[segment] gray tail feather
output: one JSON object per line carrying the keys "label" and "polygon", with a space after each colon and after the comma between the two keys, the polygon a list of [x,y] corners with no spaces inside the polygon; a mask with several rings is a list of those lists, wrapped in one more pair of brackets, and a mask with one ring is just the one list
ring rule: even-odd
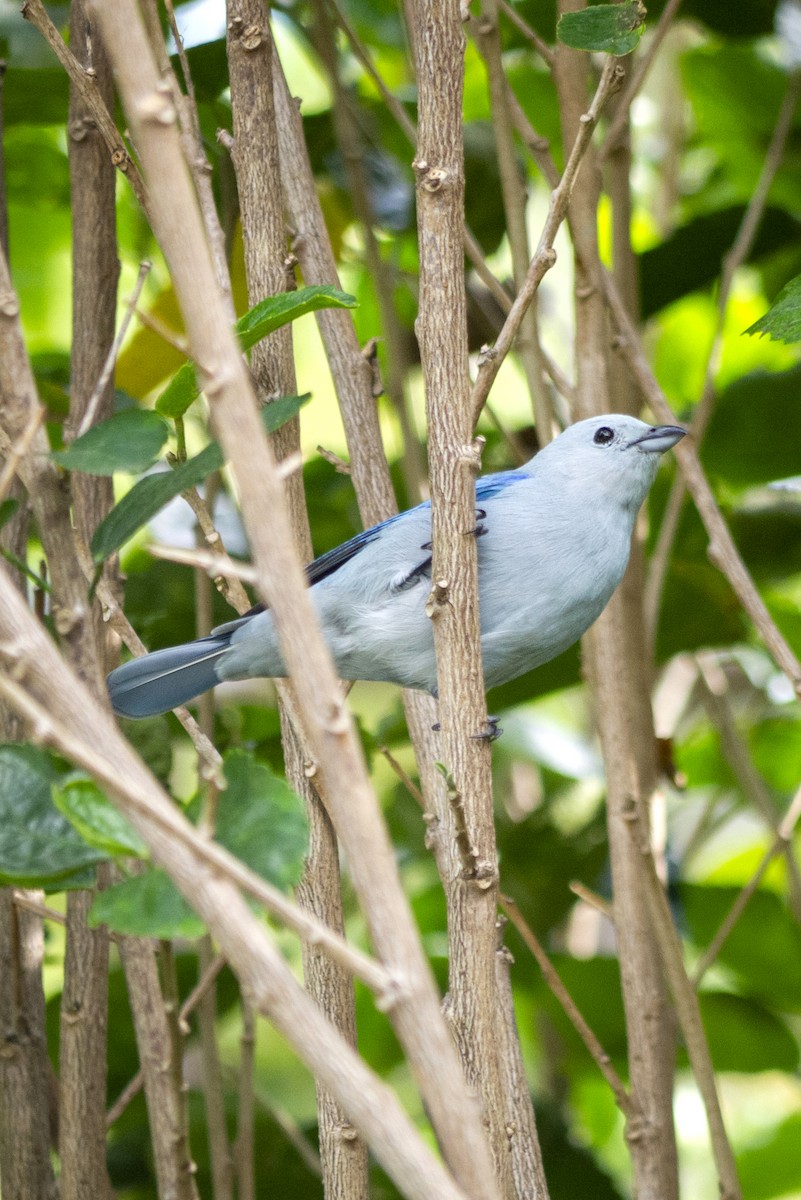
{"label": "gray tail feather", "polygon": [[219,681],[216,672],[216,664],[229,645],[230,634],[213,636],[190,643],[157,651],[129,661],[111,672],[106,680],[113,709],[119,715],[132,718],[145,717],[165,712],[185,703],[211,688]]}

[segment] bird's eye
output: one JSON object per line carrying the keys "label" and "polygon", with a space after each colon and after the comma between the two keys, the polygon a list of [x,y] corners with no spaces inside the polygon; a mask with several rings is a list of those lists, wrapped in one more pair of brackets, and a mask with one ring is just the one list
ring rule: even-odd
{"label": "bird's eye", "polygon": [[600,428],[595,432],[593,440],[595,444],[601,446],[608,445],[614,438],[614,431],[609,427],[604,426]]}

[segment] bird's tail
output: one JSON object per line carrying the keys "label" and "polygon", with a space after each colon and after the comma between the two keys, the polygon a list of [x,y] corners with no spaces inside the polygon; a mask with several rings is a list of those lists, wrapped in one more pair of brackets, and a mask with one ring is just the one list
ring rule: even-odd
{"label": "bird's tail", "polygon": [[114,711],[119,715],[132,718],[146,717],[164,712],[183,704],[211,688],[219,682],[215,668],[218,661],[230,644],[230,632],[208,637],[182,645],[157,651],[129,661],[110,673],[107,680],[108,691]]}

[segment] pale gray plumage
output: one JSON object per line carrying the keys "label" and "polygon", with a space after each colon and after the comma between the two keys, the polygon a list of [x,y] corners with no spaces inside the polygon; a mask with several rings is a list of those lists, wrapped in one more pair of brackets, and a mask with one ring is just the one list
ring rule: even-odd
{"label": "pale gray plumage", "polygon": [[[493,688],[549,660],[578,640],[600,614],[626,570],[635,517],[655,477],[659,457],[685,434],[678,426],[649,426],[631,416],[611,414],[574,423],[522,468],[479,478],[476,489],[481,640],[486,685]],[[431,623],[424,610],[430,589],[431,506],[425,504],[394,517],[316,560],[308,569],[311,593],[333,659],[341,678],[386,681],[431,692],[436,691],[436,671]],[[140,717],[175,708],[221,681],[286,674],[270,612],[260,609],[216,629],[208,638],[134,659],[111,673],[108,682],[113,707],[121,715]]]}

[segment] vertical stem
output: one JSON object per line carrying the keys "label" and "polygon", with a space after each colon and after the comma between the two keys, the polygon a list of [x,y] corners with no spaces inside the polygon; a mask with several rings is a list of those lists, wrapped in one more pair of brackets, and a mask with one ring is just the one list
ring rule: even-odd
{"label": "vertical stem", "polygon": [[[482,0],[482,12],[479,28],[479,44],[486,63],[494,137],[498,159],[503,203],[516,289],[521,287],[528,271],[530,252],[526,223],[526,191],[516,152],[509,101],[509,88],[504,75],[498,19],[498,0]],[[538,355],[536,299],[521,321],[517,347],[531,397],[538,439],[541,447],[551,440],[553,424],[553,411]]]}
{"label": "vertical stem", "polygon": [[238,1200],[255,1200],[255,1166],[254,1155],[255,1133],[255,1100],[253,1082],[254,1074],[256,1014],[249,1000],[243,994],[241,1003],[242,1023],[240,1045],[238,1123],[236,1143],[234,1148],[236,1177],[238,1186]]}
{"label": "vertical stem", "polygon": [[420,268],[420,308],[416,327],[424,373],[429,424],[429,459],[432,489],[433,589],[428,605],[436,649],[442,756],[449,775],[447,790],[440,784],[436,798],[449,860],[444,881],[448,902],[450,990],[447,1007],[468,1080],[480,1095],[501,1194],[515,1196],[508,1148],[509,1108],[501,1074],[496,967],[497,864],[488,742],[475,736],[487,727],[480,643],[475,526],[475,478],[479,465],[479,448],[472,441],[465,293],[463,267],[464,189],[462,106],[465,42],[458,1],[415,0],[419,125],[416,158]]}
{"label": "vertical stem", "polygon": [[[280,182],[278,125],[274,97],[274,58],[272,36],[261,0],[228,0],[228,52],[234,125],[233,157],[239,192],[250,304],[286,287],[286,231]],[[285,765],[288,781],[304,799],[310,827],[310,849],[298,895],[302,903],[340,933],[344,929],[337,837],[306,770],[310,754],[287,712],[288,689],[283,685],[279,692]],[[329,1199],[360,1200],[368,1194],[368,1150],[327,1088],[317,1082],[318,1125],[325,1194]],[[303,945],[304,974],[309,992],[352,1046],[356,1045],[355,1005],[352,981],[343,969],[313,947]],[[290,327],[279,330],[254,348],[251,365],[260,400],[295,392],[296,386]],[[301,476],[294,472],[285,485],[294,540],[304,560],[312,558],[310,533]],[[278,459],[300,448],[299,423],[297,419],[280,429],[273,439]]]}
{"label": "vertical stem", "polygon": [[[79,1200],[87,1195],[106,1197],[112,1191],[106,1168],[105,1100],[106,1096],[108,934],[104,928],[90,930],[86,921],[93,894],[83,891],[68,893],[63,993],[61,999],[59,1144],[62,1200]],[[116,242],[115,171],[105,145],[80,93],[71,85],[68,136],[71,193],[73,338],[68,433],[74,436],[83,419],[113,342],[119,267]],[[73,0],[70,12],[70,48],[83,69],[93,73],[98,94],[107,107],[113,106],[113,87],[110,67],[95,24],[83,0]],[[71,480],[73,519],[79,536],[88,543],[97,525],[114,503],[112,479],[77,473]],[[99,603],[90,610],[95,642],[90,655],[81,654],[81,668],[98,695],[102,691],[109,640]],[[97,405],[95,420],[105,420],[113,412],[114,380],[110,377]],[[104,564],[105,577],[113,584],[116,576],[116,561]]]}
{"label": "vertical stem", "polygon": [[[627,1122],[627,1136],[632,1157],[636,1192],[640,1200],[667,1200],[678,1195],[676,1150],[672,1118],[673,1027],[660,960],[643,895],[646,884],[643,858],[650,853],[648,807],[656,779],[654,743],[642,615],[641,592],[635,561],[623,585],[583,642],[593,689],[607,776],[608,822],[615,915],[629,1045],[629,1067],[633,1105],[639,1116]],[[600,185],[597,157],[591,147],[572,193],[569,218],[575,253],[576,357],[576,418],[609,410],[609,339],[601,287],[596,225]],[[566,145],[571,145],[587,101],[587,56],[560,45],[556,52],[555,71]],[[582,0],[563,0],[561,11],[583,8]]]}
{"label": "vertical stem", "polygon": [[50,1161],[50,1110],[49,1066],[45,1036],[45,1007],[41,975],[44,950],[43,924],[41,918],[14,905],[12,889],[0,889],[0,1076],[0,1179],[4,1200],[28,1200],[32,1195],[43,1200],[54,1200],[57,1191]]}
{"label": "vertical stem", "polygon": [[153,944],[143,939],[125,937],[120,940],[120,954],[125,973],[144,1084],[159,1196],[171,1196],[178,1200],[198,1200],[194,1171],[184,1125],[179,1077],[174,1066],[168,1020],[159,984],[158,971]]}

